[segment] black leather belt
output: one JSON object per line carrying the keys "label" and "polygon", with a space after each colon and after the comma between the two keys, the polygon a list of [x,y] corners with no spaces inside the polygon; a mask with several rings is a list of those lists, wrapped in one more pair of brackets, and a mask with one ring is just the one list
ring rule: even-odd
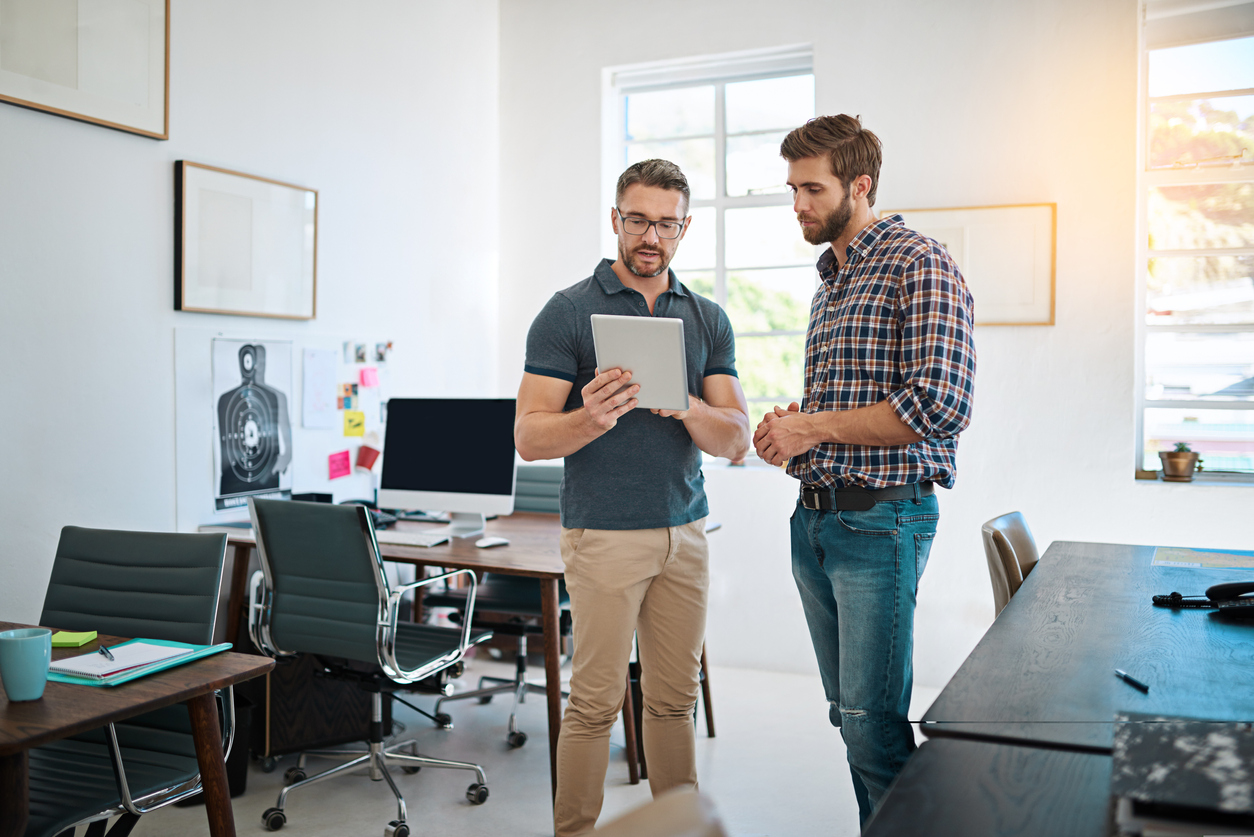
{"label": "black leather belt", "polygon": [[932,495],[936,489],[933,482],[924,482],[880,489],[871,489],[855,486],[832,488],[810,485],[801,485],[800,502],[806,508],[812,510],[845,510],[856,511],[869,510],[878,502],[917,498]]}

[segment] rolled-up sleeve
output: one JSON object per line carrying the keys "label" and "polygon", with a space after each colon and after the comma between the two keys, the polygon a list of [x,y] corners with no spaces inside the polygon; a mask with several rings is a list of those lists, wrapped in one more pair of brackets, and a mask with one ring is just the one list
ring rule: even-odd
{"label": "rolled-up sleeve", "polygon": [[902,324],[901,355],[902,386],[891,393],[888,400],[902,422],[924,438],[937,439],[955,436],[968,426],[971,416],[976,357],[973,339],[973,299],[957,267],[940,246],[934,243],[905,268],[898,300],[898,315]]}

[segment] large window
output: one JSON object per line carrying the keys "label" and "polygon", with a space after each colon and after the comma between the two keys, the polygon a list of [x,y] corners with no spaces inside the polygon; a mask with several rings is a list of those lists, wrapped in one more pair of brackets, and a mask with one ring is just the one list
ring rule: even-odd
{"label": "large window", "polygon": [[787,132],[814,116],[814,83],[808,48],[772,54],[755,53],[740,59],[734,56],[642,68],[616,68],[608,76],[605,175],[611,197],[614,179],[630,163],[658,156],[681,166],[690,183],[692,224],[671,266],[690,289],[716,300],[726,310],[736,333],[738,374],[749,402],[773,403],[799,400],[803,384],[804,336],[817,277],[814,265],[820,251],[803,240],[792,209],[792,198],[786,186],[787,164],[779,157],[779,146]]}
{"label": "large window", "polygon": [[1141,419],[1141,468],[1148,472],[1160,468],[1157,453],[1183,441],[1201,454],[1206,470],[1236,480],[1254,479],[1254,36],[1146,48],[1145,59],[1145,142],[1142,202],[1144,275],[1143,384]]}

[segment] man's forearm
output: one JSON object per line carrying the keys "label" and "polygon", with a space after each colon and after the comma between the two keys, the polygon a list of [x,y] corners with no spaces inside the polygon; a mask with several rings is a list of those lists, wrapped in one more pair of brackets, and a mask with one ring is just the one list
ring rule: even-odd
{"label": "man's forearm", "polygon": [[515,426],[515,445],[521,457],[526,461],[561,458],[576,452],[589,443],[607,432],[590,419],[583,407],[564,413],[532,412],[518,419]]}
{"label": "man's forearm", "polygon": [[689,411],[683,422],[691,437],[700,449],[709,455],[736,460],[742,459],[749,450],[751,436],[748,416],[737,407],[716,407],[698,399],[696,408]]}
{"label": "man's forearm", "polygon": [[897,446],[915,443],[923,438],[903,422],[887,400],[872,406],[841,411],[825,411],[812,414],[819,437],[814,443],[837,443],[870,446]]}

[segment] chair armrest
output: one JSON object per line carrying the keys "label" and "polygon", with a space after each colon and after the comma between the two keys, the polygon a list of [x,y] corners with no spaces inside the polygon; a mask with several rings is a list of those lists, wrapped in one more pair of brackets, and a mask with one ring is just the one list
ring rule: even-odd
{"label": "chair armrest", "polygon": [[[417,682],[463,659],[470,646],[471,623],[478,580],[474,572],[468,569],[459,569],[415,581],[392,590],[388,598],[386,608],[378,623],[378,649],[380,663],[390,678],[401,683]],[[404,594],[416,589],[463,574],[469,578],[470,586],[466,602],[466,617],[463,624],[457,650],[444,655],[429,663],[412,670],[402,668],[396,658],[395,647],[400,602]]]}

